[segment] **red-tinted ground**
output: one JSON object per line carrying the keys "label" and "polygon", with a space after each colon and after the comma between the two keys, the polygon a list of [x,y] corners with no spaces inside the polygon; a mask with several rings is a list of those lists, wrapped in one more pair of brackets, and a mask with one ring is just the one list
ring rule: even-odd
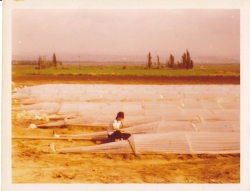
{"label": "red-tinted ground", "polygon": [[97,76],[91,75],[87,76],[83,75],[49,75],[51,76],[43,75],[29,75],[27,76],[13,76],[12,81],[18,84],[22,84],[24,83],[27,85],[39,84],[50,83],[67,83],[90,84],[158,84],[162,85],[175,84],[229,84],[240,84],[240,77],[230,76],[211,76],[189,77],[182,77],[150,76]]}

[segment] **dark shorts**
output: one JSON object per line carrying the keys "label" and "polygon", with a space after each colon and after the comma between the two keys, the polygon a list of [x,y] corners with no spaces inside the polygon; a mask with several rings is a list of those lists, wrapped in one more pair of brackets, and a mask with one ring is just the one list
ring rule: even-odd
{"label": "dark shorts", "polygon": [[120,131],[116,131],[112,134],[110,135],[108,135],[108,139],[113,142],[114,141],[116,140],[114,139],[119,139],[123,138],[125,141],[127,139],[132,135],[128,133],[121,133]]}

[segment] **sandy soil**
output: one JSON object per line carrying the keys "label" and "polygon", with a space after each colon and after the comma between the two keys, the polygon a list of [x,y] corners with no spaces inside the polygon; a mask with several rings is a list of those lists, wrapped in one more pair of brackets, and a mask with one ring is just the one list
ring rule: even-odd
{"label": "sandy soil", "polygon": [[[50,143],[54,142],[57,148],[80,146],[87,146],[101,144],[101,142],[84,141],[76,140],[42,140],[12,139],[12,182],[15,183],[240,183],[240,154],[218,154],[214,155],[210,154],[189,155],[175,154],[153,155],[115,154],[59,154],[50,152],[49,147]],[[60,128],[56,127],[44,129],[27,129],[31,122],[28,120],[17,120],[15,111],[12,114],[12,134],[13,138],[19,136],[27,137],[32,136],[42,136],[51,137],[53,131],[60,133],[83,133],[106,130],[106,127],[99,127],[95,128],[74,126],[69,126],[66,128]],[[105,83],[118,82],[112,78],[106,79],[95,77],[95,79],[86,80],[86,77],[80,76],[64,76],[49,78],[42,76],[31,76],[27,77],[13,77],[13,82],[18,86],[43,84],[44,83]],[[205,84],[216,82],[219,84],[239,84],[239,78],[233,78],[215,79],[211,81],[203,79]],[[141,79],[129,78],[119,83],[123,84],[129,80],[129,84],[140,84],[145,83],[145,79]],[[165,84],[165,79],[161,79],[157,80],[152,78],[146,83],[155,84]],[[180,80],[176,84],[187,83],[185,79]],[[190,83],[194,83],[199,79],[190,79]],[[42,122],[35,121],[36,125]],[[203,80],[199,80],[199,84]]]}

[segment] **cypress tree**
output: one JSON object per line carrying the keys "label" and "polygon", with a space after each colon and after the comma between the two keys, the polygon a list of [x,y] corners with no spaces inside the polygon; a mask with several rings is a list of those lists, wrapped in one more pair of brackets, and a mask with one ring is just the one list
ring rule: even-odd
{"label": "cypress tree", "polygon": [[151,68],[152,64],[151,57],[152,59],[151,54],[149,51],[148,58],[148,68]]}
{"label": "cypress tree", "polygon": [[53,55],[53,64],[56,69],[57,67],[57,62],[55,52]]}

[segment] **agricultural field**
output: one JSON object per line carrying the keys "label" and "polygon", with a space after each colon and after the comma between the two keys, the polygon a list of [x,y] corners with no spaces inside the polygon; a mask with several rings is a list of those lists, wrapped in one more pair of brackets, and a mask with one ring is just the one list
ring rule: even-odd
{"label": "agricultural field", "polygon": [[116,76],[164,76],[169,77],[174,76],[178,77],[183,76],[192,76],[190,77],[199,76],[225,76],[240,77],[240,64],[199,64],[194,66],[194,69],[187,70],[183,69],[176,69],[164,68],[156,69],[158,68],[147,69],[146,64],[138,63],[139,64],[133,63],[127,63],[123,64],[119,63],[115,64],[116,63],[85,63],[80,65],[80,66],[76,63],[62,63],[63,67],[57,69],[53,68],[41,69],[42,70],[35,69],[35,65],[12,65],[12,76],[37,75],[84,75],[97,76],[95,75],[105,76],[109,75]]}
{"label": "agricultural field", "polygon": [[138,64],[132,63],[126,63],[126,65],[121,63],[113,64],[115,63],[87,63],[83,64],[79,67],[77,63],[63,63],[63,68],[51,68],[40,70],[35,69],[35,65],[12,65],[12,81],[18,84],[23,81],[25,81],[27,85],[32,85],[48,83],[60,83],[65,82],[70,83],[93,84],[159,84],[163,85],[174,84],[240,84],[240,64],[198,64],[191,70],[178,70],[166,68],[156,69],[157,68],[147,69],[145,68],[145,64],[139,63]]}
{"label": "agricultural field", "polygon": [[[67,153],[63,154],[51,152],[50,147],[51,142],[55,142],[56,148],[95,146],[101,144],[105,144],[105,141],[77,140],[71,139],[53,140],[53,133],[67,134],[96,133],[107,130],[105,125],[94,126],[86,125],[81,126],[72,124],[66,126],[60,126],[46,127],[33,129],[29,127],[31,123],[40,124],[47,123],[47,118],[41,119],[33,119],[32,114],[30,117],[28,112],[21,112],[12,110],[12,182],[15,183],[166,183],[240,183],[240,153],[198,154],[193,153],[189,154],[168,153],[162,154],[145,154],[121,153],[117,154],[111,153]],[[29,86],[52,84],[106,84],[108,88],[108,84],[119,84],[125,86],[128,84],[137,85],[149,84],[154,85],[173,85],[174,90],[175,85],[194,85],[204,84],[208,86],[212,84],[234,86],[239,87],[240,81],[240,65],[196,65],[193,70],[153,69],[146,69],[142,66],[128,65],[109,65],[100,64],[81,66],[80,70],[77,65],[70,64],[66,65],[64,69],[56,69],[36,70],[32,65],[22,66],[16,65],[12,66],[12,88],[13,94],[17,89]],[[230,120],[238,116],[237,109],[238,111],[239,92],[232,98],[225,98],[225,102],[221,105],[230,109],[222,111],[220,107],[215,111],[220,112],[229,112],[224,117],[231,117]],[[167,91],[166,95],[169,102],[180,103],[177,99],[182,99],[183,103],[193,98],[177,92],[172,96],[171,91]],[[12,102],[12,108],[18,107],[22,104],[30,104],[14,100]],[[182,111],[195,111],[199,105],[188,104],[190,108]],[[211,101],[212,97],[205,101],[208,101],[207,107],[211,107],[218,103]],[[86,103],[99,102],[93,93],[92,101],[86,101]],[[231,102],[236,102],[237,108],[230,110]],[[53,123],[57,121],[54,114],[49,120]],[[193,94],[198,97],[201,95],[208,96],[205,92]],[[112,97],[107,97],[107,99],[119,99],[120,94]],[[218,120],[217,116],[213,114],[214,119]],[[199,114],[205,114],[205,110],[201,113],[199,109]],[[225,96],[219,99],[219,102],[223,100]],[[50,100],[53,96],[47,96]],[[135,96],[131,92],[130,96]],[[236,111],[237,116],[234,115]]]}

